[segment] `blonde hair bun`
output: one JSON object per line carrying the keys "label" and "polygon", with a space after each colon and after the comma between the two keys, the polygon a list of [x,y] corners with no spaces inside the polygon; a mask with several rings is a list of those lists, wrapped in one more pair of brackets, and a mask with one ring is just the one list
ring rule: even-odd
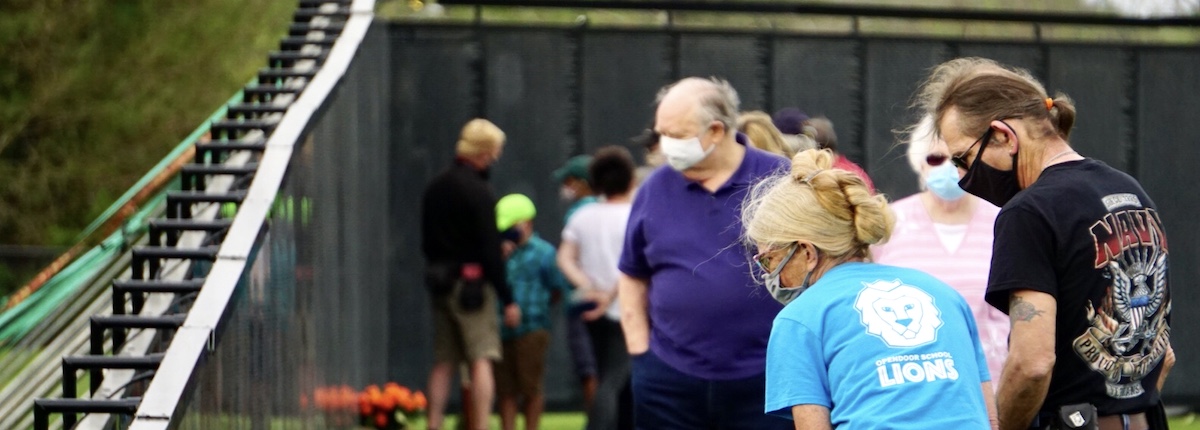
{"label": "blonde hair bun", "polygon": [[881,243],[889,237],[894,223],[894,216],[888,207],[885,196],[872,194],[862,179],[852,172],[832,167],[836,156],[828,149],[819,150],[813,149],[798,153],[792,160],[791,178],[812,188],[817,201],[822,208],[838,218],[849,221],[854,230],[855,241],[864,245],[871,245]]}
{"label": "blonde hair bun", "polygon": [[889,237],[894,223],[894,218],[883,196],[871,194],[864,181],[852,172],[834,168],[835,155],[829,150],[810,149],[796,154],[792,159],[791,171],[773,176],[753,186],[741,211],[747,244],[759,246],[779,246],[797,241],[809,241],[823,253],[835,258],[846,256],[870,258],[870,244],[882,243]]}

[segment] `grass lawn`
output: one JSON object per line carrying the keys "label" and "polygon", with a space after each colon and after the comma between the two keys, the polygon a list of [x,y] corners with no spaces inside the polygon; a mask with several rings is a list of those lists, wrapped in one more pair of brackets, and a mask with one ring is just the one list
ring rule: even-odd
{"label": "grass lawn", "polygon": [[1200,421],[1195,413],[1191,413],[1171,419],[1170,422],[1170,428],[1173,430],[1200,430]]}
{"label": "grass lawn", "polygon": [[[543,414],[540,427],[541,430],[579,430],[583,429],[586,421],[585,416],[582,412],[551,412]],[[459,417],[456,415],[449,415],[441,428],[449,430],[458,428]],[[412,421],[410,428],[412,430],[422,430],[426,429],[424,417]],[[491,421],[490,429],[500,429],[500,420],[498,415],[493,415]],[[524,429],[524,421],[522,417],[518,416],[517,423],[517,429]]]}
{"label": "grass lawn", "polygon": [[[543,415],[541,430],[583,430],[585,423],[585,415],[581,412],[551,412]],[[224,428],[243,427],[249,425],[244,417],[238,418],[227,416],[192,416],[193,421],[184,428]],[[1194,412],[1170,419],[1170,429],[1175,430],[1200,430],[1200,420]],[[310,428],[314,424],[321,428],[327,428],[319,423],[304,423],[302,419],[292,418],[276,418],[268,428],[279,430],[301,428]],[[426,430],[426,423],[424,417],[416,417],[409,422],[408,430]],[[443,429],[450,430],[458,429],[459,416],[451,414],[443,425]],[[492,415],[490,429],[501,429],[498,415]],[[517,429],[524,429],[523,419],[518,416]],[[356,429],[366,429],[366,427],[352,427]]]}
{"label": "grass lawn", "polygon": [[[541,430],[579,430],[583,428],[585,423],[585,417],[582,413],[574,412],[561,412],[557,413],[548,413],[543,416]],[[1171,419],[1169,427],[1173,430],[1200,430],[1200,421],[1196,414],[1192,413]],[[457,428],[458,417],[451,415],[447,419],[443,429],[453,429]],[[412,430],[425,430],[425,423],[423,419],[413,422]],[[491,429],[500,429],[498,416],[492,416]],[[524,429],[523,419],[518,418],[518,429]]]}

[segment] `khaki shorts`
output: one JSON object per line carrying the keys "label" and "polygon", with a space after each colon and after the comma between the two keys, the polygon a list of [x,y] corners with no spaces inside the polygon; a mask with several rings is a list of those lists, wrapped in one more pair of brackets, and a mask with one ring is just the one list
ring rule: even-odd
{"label": "khaki shorts", "polygon": [[457,283],[449,294],[433,298],[434,358],[436,363],[450,363],[473,362],[480,359],[500,360],[501,356],[497,299],[495,291],[490,285],[484,285],[484,304],[477,310],[469,312],[461,309],[457,300],[463,283]]}
{"label": "khaki shorts", "polygon": [[501,396],[510,397],[520,395],[530,398],[542,394],[543,390],[543,380],[545,365],[545,358],[550,336],[548,330],[538,330],[507,341],[503,341],[503,359],[496,366],[495,376],[497,393]]}

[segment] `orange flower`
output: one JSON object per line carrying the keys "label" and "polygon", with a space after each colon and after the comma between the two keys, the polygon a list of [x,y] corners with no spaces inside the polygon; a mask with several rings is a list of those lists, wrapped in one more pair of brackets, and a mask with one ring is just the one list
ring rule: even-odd
{"label": "orange flower", "polygon": [[396,399],[391,396],[386,395],[382,395],[378,397],[373,399],[373,403],[379,410],[384,411],[391,411],[395,409],[397,405]]}
{"label": "orange flower", "polygon": [[422,392],[418,391],[413,395],[414,405],[414,411],[423,411],[427,406],[427,400],[425,395]]}
{"label": "orange flower", "polygon": [[375,413],[375,423],[378,428],[384,428],[388,422],[388,418],[386,413],[382,412]]}
{"label": "orange flower", "polygon": [[358,399],[359,413],[364,416],[370,415],[373,409],[371,400],[367,392],[364,392],[359,395]]}
{"label": "orange flower", "polygon": [[386,394],[388,394],[394,401],[395,405],[406,411],[411,411],[411,391],[407,388],[397,386],[390,387]]}

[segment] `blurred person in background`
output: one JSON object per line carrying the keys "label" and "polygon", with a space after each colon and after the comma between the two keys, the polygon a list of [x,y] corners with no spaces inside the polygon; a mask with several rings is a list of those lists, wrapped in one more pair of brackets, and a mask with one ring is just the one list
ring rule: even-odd
{"label": "blurred person in background", "polygon": [[428,425],[430,429],[441,429],[455,365],[464,362],[470,364],[472,430],[486,429],[494,395],[493,361],[502,358],[498,323],[494,310],[498,299],[503,308],[505,325],[514,326],[522,319],[520,309],[514,302],[505,272],[500,235],[496,232],[495,197],[488,182],[489,168],[500,159],[505,141],[505,132],[486,119],[473,119],[464,126],[456,146],[456,157],[452,165],[433,179],[426,188],[422,200],[422,248],[426,261],[426,282],[431,294],[434,335],[434,365],[430,373],[427,390],[429,394]]}
{"label": "blurred person in background", "polygon": [[802,150],[812,149],[814,145],[812,141],[805,136],[802,140],[799,135],[794,139],[789,140],[773,125],[771,116],[761,111],[749,111],[741,114],[737,121],[738,130],[747,135],[751,143],[755,147],[790,159],[794,154]]}
{"label": "blurred person in background", "polygon": [[[794,156],[791,171],[756,184],[742,211],[746,242],[760,251],[753,260],[769,295],[786,306],[774,320],[766,358],[766,414],[791,419],[797,430],[889,428],[893,429],[989,429],[989,408],[993,391],[970,307],[951,287],[918,270],[870,263],[870,245],[886,242],[895,222],[883,196],[870,193],[859,176],[834,167],[834,155],[828,150],[809,150]],[[942,407],[952,403],[953,411]]]}
{"label": "blurred person in background", "polygon": [[807,123],[809,119],[808,115],[802,111],[794,107],[788,107],[778,110],[771,118],[772,123],[781,134],[790,147],[796,148],[792,153],[796,153],[816,147],[816,143],[813,139],[814,131]]}
{"label": "blurred person in background", "polygon": [[648,128],[638,135],[630,139],[634,147],[643,148],[644,152],[644,163],[636,168],[635,173],[635,187],[640,184],[656,169],[666,163],[665,157],[662,153],[659,141],[659,135],[652,128]]}
{"label": "blurred person in background", "polygon": [[[510,194],[498,200],[496,207],[496,227],[508,245],[506,268],[507,278],[515,301],[522,311],[519,324],[501,328],[502,358],[497,365],[495,374],[502,428],[506,430],[515,430],[518,409],[523,409],[526,430],[538,429],[544,406],[544,390],[545,358],[550,339],[550,310],[552,293],[566,291],[569,287],[555,263],[555,247],[534,232],[533,221],[536,216],[536,207],[526,195]],[[520,408],[520,400],[524,400],[524,408]]]}
{"label": "blurred person in background", "polygon": [[620,324],[620,312],[617,300],[618,263],[624,240],[630,210],[634,175],[634,160],[627,149],[617,146],[608,146],[597,151],[589,168],[589,181],[601,197],[597,203],[580,209],[564,228],[557,261],[563,273],[579,293],[594,303],[594,309],[583,314],[592,343],[598,366],[599,383],[596,399],[588,414],[587,430],[627,429],[632,427],[632,402],[629,387],[629,358]]}
{"label": "blurred person in background", "polygon": [[[574,312],[574,307],[568,307],[566,316],[568,347],[576,376],[580,382],[585,410],[591,409],[599,381],[597,374],[597,366],[591,340],[583,320],[578,312]],[[560,199],[569,204],[564,216],[563,225],[567,225],[577,210],[598,201],[588,181],[588,167],[592,159],[592,155],[582,154],[570,158],[558,169],[553,172],[553,176],[560,184]]]}
{"label": "blurred person in background", "polygon": [[740,227],[738,210],[750,185],[787,165],[786,159],[751,147],[735,130],[739,100],[736,92],[725,80],[717,79],[687,78],[663,88],[657,98],[655,129],[661,136],[660,143],[670,169],[656,169],[639,188],[633,202],[619,266],[618,295],[626,344],[631,357],[635,429],[761,429],[788,428],[787,423],[763,415],[764,363],[771,321],[782,305],[763,294],[750,294],[755,284],[747,267],[747,251],[738,245]]}
{"label": "blurred person in background", "polygon": [[965,298],[974,316],[990,374],[996,381],[1000,377],[1008,347],[1009,320],[1006,315],[985,302],[984,297],[992,252],[993,236],[992,228],[999,208],[962,190],[959,186],[959,171],[950,161],[944,143],[939,140],[934,130],[932,117],[927,115],[920,120],[909,135],[907,154],[909,163],[918,178],[923,191],[890,204],[896,218],[896,225],[890,240],[885,244],[871,247],[875,263],[917,269],[929,274],[951,286]]}
{"label": "blurred person in background", "polygon": [[857,164],[850,160],[843,154],[838,151],[838,139],[832,122],[827,118],[823,116],[810,118],[806,123],[817,145],[817,149],[829,149],[835,156],[834,168],[850,171],[860,177],[870,191],[875,194],[876,190],[872,181],[866,172]]}
{"label": "blurred person in background", "polygon": [[564,225],[578,209],[596,201],[597,199],[588,181],[588,174],[587,169],[592,157],[586,154],[570,157],[565,164],[553,172],[553,176],[560,185],[560,199],[569,204],[564,216]]}

